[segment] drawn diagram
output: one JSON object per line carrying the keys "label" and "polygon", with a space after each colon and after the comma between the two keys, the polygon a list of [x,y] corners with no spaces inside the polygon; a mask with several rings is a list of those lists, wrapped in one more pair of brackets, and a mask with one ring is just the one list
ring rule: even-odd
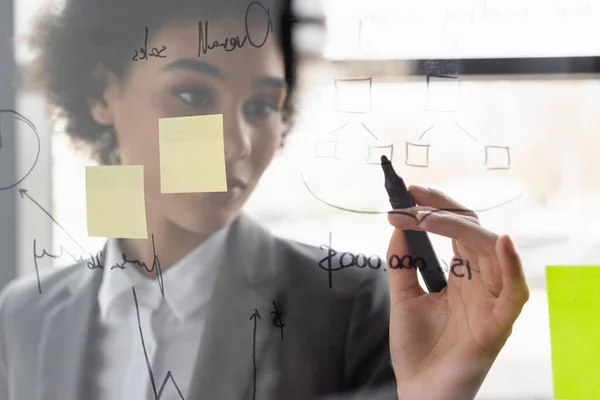
{"label": "drawn diagram", "polygon": [[[326,138],[316,141],[313,158],[327,158],[341,161],[344,156],[340,156],[341,147],[349,148],[346,146],[342,146],[342,142],[349,140],[359,143],[366,142],[364,149],[359,152],[360,156],[366,164],[378,165],[382,155],[386,155],[390,160],[393,156],[393,144],[380,141],[377,135],[365,125],[364,121],[358,122],[347,122],[330,132]],[[335,110],[342,113],[355,114],[369,114],[372,110],[372,77],[362,79],[334,79],[335,95]]]}
{"label": "drawn diagram", "polygon": [[[459,75],[441,74],[426,74],[427,91],[424,111],[436,113],[454,113],[459,111],[462,103],[462,90]],[[432,124],[419,135],[418,142],[406,142],[405,164],[412,167],[425,168],[430,165],[430,151],[432,144],[424,141],[425,136],[439,127],[439,121]],[[490,170],[505,170],[510,168],[511,162],[510,147],[502,145],[482,145],[483,166]],[[476,137],[454,119],[451,123],[456,127],[456,131],[463,134],[475,143],[479,143]]]}
{"label": "drawn diagram", "polygon": [[[342,125],[315,140],[312,157],[313,162],[307,162],[303,172],[300,177],[309,194],[320,203],[338,210],[360,214],[381,214],[388,213],[389,201],[383,186],[383,179],[380,159],[384,155],[392,161],[395,154],[394,143],[382,141],[365,117],[372,111],[372,79],[336,79],[334,83],[336,94],[334,110],[349,115]],[[462,91],[458,74],[451,70],[451,74],[431,73],[428,77],[428,96],[443,95],[444,101],[427,98],[424,109],[434,113],[441,112],[447,114],[460,109]],[[435,159],[436,153],[432,149],[445,149],[443,144],[427,141],[436,129],[441,127],[445,119],[434,120],[415,140],[405,142],[405,164],[412,167],[427,168]],[[490,170],[510,168],[510,147],[501,145],[482,146],[479,139],[469,131],[461,121],[451,120],[452,128],[460,138],[474,144],[481,149],[481,161],[484,167]],[[525,192],[521,191],[505,197],[502,201],[486,201],[478,206],[479,211],[487,211],[518,200]],[[439,83],[448,83],[447,88],[437,89]]]}

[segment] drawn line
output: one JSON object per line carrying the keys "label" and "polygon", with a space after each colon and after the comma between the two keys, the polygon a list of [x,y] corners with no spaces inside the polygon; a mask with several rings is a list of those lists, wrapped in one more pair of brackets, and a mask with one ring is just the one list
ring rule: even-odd
{"label": "drawn line", "polygon": [[[512,202],[518,199],[524,195],[524,190],[515,197],[497,205],[493,206],[483,209],[475,210],[455,208],[449,208],[435,209],[431,211],[427,214],[419,221],[414,215],[410,214],[409,215],[414,218],[417,222],[417,226],[425,220],[428,216],[436,213],[448,211],[451,212],[481,213],[495,209]],[[390,214],[402,214],[406,215],[407,213],[399,211],[394,210],[387,212]]]}
{"label": "drawn line", "polygon": [[[358,34],[357,43],[359,50],[363,55],[367,56],[371,56],[375,55],[375,50],[371,53],[366,53],[363,49],[361,38],[363,37],[364,28],[363,27],[363,21],[361,17],[358,22],[359,23]],[[373,47],[371,43],[365,37],[365,43],[367,43],[373,50]]]}
{"label": "drawn line", "polygon": [[257,309],[255,311],[249,319],[254,319],[253,336],[253,395],[252,399],[255,400],[256,398],[256,387],[257,377],[256,354],[256,337],[257,323],[257,319],[262,319]]}
{"label": "drawn line", "polygon": [[455,79],[459,79],[459,76],[455,75],[443,74],[427,74],[426,78],[427,86],[429,86],[430,80],[430,78],[438,78]]}
{"label": "drawn line", "polygon": [[306,182],[302,174],[300,174],[301,179],[306,188],[313,197],[323,203],[331,207],[344,211],[362,214],[383,214],[386,212],[374,211],[360,211],[349,209],[343,207],[337,206],[322,199],[317,196],[310,188]]}
{"label": "drawn line", "polygon": [[[22,178],[15,183],[11,185],[4,187],[0,187],[0,190],[7,190],[17,186],[25,180],[31,173],[37,164],[40,155],[41,149],[41,144],[40,137],[34,124],[29,120],[25,117],[19,113],[13,110],[4,109],[0,109],[0,115],[4,112],[9,112],[15,114],[15,118],[16,118],[25,123],[31,128],[35,135],[37,142],[37,151],[35,159],[31,167]],[[1,137],[0,139],[0,149],[1,147]]]}
{"label": "drawn line", "polygon": [[329,133],[330,135],[336,133],[348,125],[347,121],[346,123],[345,123],[341,126],[335,129]]}
{"label": "drawn line", "polygon": [[38,208],[39,208],[58,226],[84,253],[89,253],[66,231],[64,227],[62,227],[54,217],[46,210],[34,199],[28,194],[28,190],[24,189],[19,189],[19,193],[23,199],[25,197],[29,198]]}
{"label": "drawn line", "polygon": [[182,395],[181,391],[172,375],[171,371],[168,371],[165,378],[162,383],[158,393],[156,389],[156,384],[154,376],[147,352],[143,333],[141,325],[141,321],[140,317],[139,308],[135,287],[132,286],[132,289],[136,311],[138,326],[143,350],[147,368],[155,399],[156,400],[160,400],[163,391],[167,381],[171,379],[179,395],[181,400],[185,400],[184,396]]}
{"label": "drawn line", "polygon": [[379,140],[377,136],[369,129],[366,126],[362,121],[361,124],[364,128],[366,130],[377,140]]}
{"label": "drawn line", "polygon": [[517,200],[524,195],[524,191],[522,191],[515,197],[497,205],[488,208],[476,210],[453,208],[434,209],[424,216],[420,221],[411,213],[397,210],[387,211],[362,211],[350,209],[338,206],[323,200],[312,191],[306,182],[302,174],[300,174],[301,179],[305,187],[314,198],[322,203],[334,208],[344,211],[360,214],[400,214],[408,216],[412,218],[417,222],[417,227],[422,222],[430,215],[439,212],[449,211],[450,212],[464,212],[473,213],[471,212],[479,213],[489,211],[507,204]]}
{"label": "drawn line", "polygon": [[437,125],[437,123],[435,123],[428,128],[420,135],[419,140],[421,140],[428,131],[429,131]]}
{"label": "drawn line", "polygon": [[60,254],[56,255],[49,253],[44,249],[41,255],[37,255],[36,244],[36,240],[34,237],[33,241],[34,263],[36,274],[39,294],[42,295],[41,283],[39,274],[39,270],[37,260],[43,258],[44,256],[48,256],[53,259],[56,259],[62,257],[64,251],[68,254],[74,259],[76,263],[83,262],[83,257],[76,258],[76,257],[62,246],[60,246]]}
{"label": "drawn line", "polygon": [[455,121],[453,121],[456,126],[471,138],[475,141],[477,141],[477,139],[473,136],[465,129]]}

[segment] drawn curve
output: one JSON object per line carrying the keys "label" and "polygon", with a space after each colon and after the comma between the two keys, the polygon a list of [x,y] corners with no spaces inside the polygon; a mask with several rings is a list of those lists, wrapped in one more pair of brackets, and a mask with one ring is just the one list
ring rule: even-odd
{"label": "drawn curve", "polygon": [[7,112],[15,114],[15,118],[27,124],[31,128],[34,133],[36,137],[37,143],[37,153],[34,161],[31,167],[25,174],[23,177],[13,184],[6,186],[0,186],[0,190],[7,190],[13,188],[17,186],[25,180],[31,173],[37,164],[40,155],[41,149],[41,144],[40,137],[34,124],[28,119],[16,111],[7,109],[0,109],[0,116],[5,112]]}
{"label": "drawn curve", "polygon": [[518,195],[513,198],[503,202],[497,205],[482,209],[477,210],[454,208],[433,209],[430,213],[425,215],[420,221],[416,216],[408,212],[396,210],[386,211],[363,211],[346,208],[335,205],[324,200],[314,193],[306,182],[302,174],[300,174],[301,179],[305,187],[314,198],[324,204],[340,210],[360,214],[399,214],[408,216],[414,219],[418,226],[430,215],[435,213],[447,211],[454,212],[472,212],[479,213],[492,210],[517,200],[524,195],[525,191],[521,191]]}

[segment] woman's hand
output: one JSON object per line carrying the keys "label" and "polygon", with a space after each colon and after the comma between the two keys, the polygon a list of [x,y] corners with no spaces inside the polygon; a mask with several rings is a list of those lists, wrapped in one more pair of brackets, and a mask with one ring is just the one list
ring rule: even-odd
{"label": "woman's hand", "polygon": [[[416,269],[388,269],[391,295],[390,326],[390,349],[400,399],[449,400],[473,399],[502,347],[510,335],[513,324],[529,296],[520,261],[509,237],[497,235],[481,227],[475,214],[437,190],[411,186],[410,190],[417,206],[400,211],[412,214],[417,219],[398,213],[390,213],[388,219],[395,228],[388,250],[387,260],[394,254],[401,257],[410,253],[402,230],[422,230],[451,238],[454,252],[454,260],[459,258],[470,263],[472,278],[450,275],[447,288],[438,293],[426,293],[418,282]],[[440,209],[458,209],[463,211],[430,211]]]}

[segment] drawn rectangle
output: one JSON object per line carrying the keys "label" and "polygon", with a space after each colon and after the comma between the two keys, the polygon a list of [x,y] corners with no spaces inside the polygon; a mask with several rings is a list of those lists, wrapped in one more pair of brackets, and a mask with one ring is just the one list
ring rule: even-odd
{"label": "drawn rectangle", "polygon": [[126,238],[147,239],[147,233],[144,188],[143,166],[130,166],[121,165],[117,166],[87,166],[85,171],[86,183],[86,207],[88,236],[94,236],[116,238]]}
{"label": "drawn rectangle", "polygon": [[427,75],[427,93],[425,109],[427,111],[442,112],[456,112],[460,109],[461,103],[461,93],[460,80],[458,76],[450,75]]}
{"label": "drawn rectangle", "polygon": [[509,147],[505,146],[485,146],[485,159],[484,164],[487,168],[491,170],[500,169],[509,169],[511,164],[510,151]]}
{"label": "drawn rectangle", "polygon": [[372,78],[367,78],[365,79],[335,79],[336,103],[336,110],[341,112],[352,113],[367,113],[371,112],[372,102],[371,92],[372,88]]}
{"label": "drawn rectangle", "polygon": [[367,164],[381,165],[381,158],[384,154],[391,162],[393,159],[393,154],[394,148],[392,143],[388,145],[368,145],[368,152],[366,160],[365,160]]}
{"label": "drawn rectangle", "polygon": [[428,167],[429,161],[429,152],[430,144],[418,144],[406,142],[406,153],[405,164],[410,166],[417,167]]}
{"label": "drawn rectangle", "polygon": [[227,192],[227,182],[224,149],[223,126],[223,114],[208,115],[168,118],[159,119],[159,144],[161,188],[161,193],[189,193],[212,192]]}
{"label": "drawn rectangle", "polygon": [[598,363],[600,359],[600,291],[597,286],[600,281],[600,266],[547,266],[546,271],[546,276],[550,330],[553,383],[554,387],[554,397],[558,399],[595,399],[600,391],[600,381],[598,377]]}

